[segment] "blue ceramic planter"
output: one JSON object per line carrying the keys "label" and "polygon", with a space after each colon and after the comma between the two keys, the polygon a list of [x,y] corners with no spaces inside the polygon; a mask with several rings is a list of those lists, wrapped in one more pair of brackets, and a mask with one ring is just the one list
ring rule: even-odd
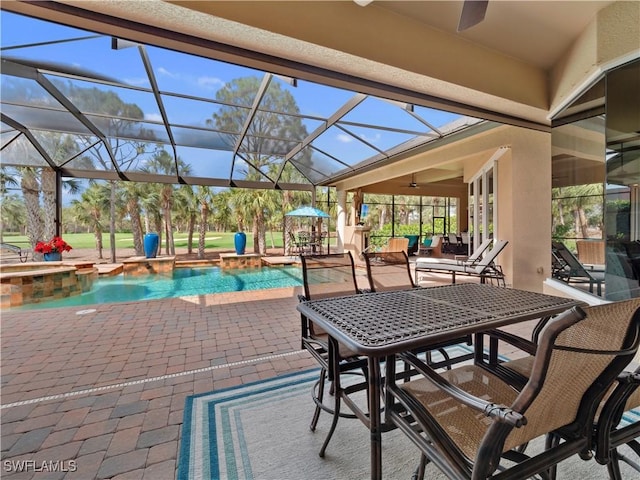
{"label": "blue ceramic planter", "polygon": [[159,239],[158,233],[149,233],[144,236],[144,250],[146,258],[155,258],[157,254]]}
{"label": "blue ceramic planter", "polygon": [[45,262],[46,261],[61,261],[62,259],[61,252],[53,252],[49,253],[45,253],[43,254]]}
{"label": "blue ceramic planter", "polygon": [[234,240],[234,244],[237,256],[238,255],[243,255],[245,254],[246,242],[246,234],[243,232],[237,232],[235,235]]}

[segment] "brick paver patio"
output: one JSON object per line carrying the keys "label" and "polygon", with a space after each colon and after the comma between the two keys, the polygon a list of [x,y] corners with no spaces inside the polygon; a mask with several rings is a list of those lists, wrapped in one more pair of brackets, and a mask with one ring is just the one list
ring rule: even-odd
{"label": "brick paver patio", "polygon": [[[297,289],[287,288],[253,292],[221,294],[143,302],[91,306],[83,310],[75,307],[23,312],[2,312],[2,478],[57,478],[174,479],[185,396],[232,386],[315,366],[313,360],[300,350]],[[59,468],[74,471],[50,473],[34,471],[57,461]],[[30,471],[16,472],[22,466]]]}
{"label": "brick paver patio", "polygon": [[[190,395],[250,382],[316,366],[310,355],[300,350],[297,287],[261,291],[219,294],[174,299],[18,312],[2,312],[2,388],[1,392],[2,456],[2,477],[9,479],[174,479],[185,398]],[[58,472],[41,471],[54,466]]]}

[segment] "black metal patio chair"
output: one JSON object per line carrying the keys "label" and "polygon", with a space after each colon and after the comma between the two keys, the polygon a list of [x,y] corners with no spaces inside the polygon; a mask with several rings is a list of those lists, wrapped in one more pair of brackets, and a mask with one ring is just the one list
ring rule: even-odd
{"label": "black metal patio chair", "polygon": [[632,372],[624,372],[618,377],[617,384],[608,397],[598,417],[595,434],[595,457],[598,463],[607,465],[610,480],[622,480],[619,462],[623,461],[635,469],[640,477],[640,464],[637,459],[635,461],[619,452],[619,447],[626,444],[640,459],[640,443],[638,439],[640,435],[640,421],[630,421],[624,425],[620,424],[624,414],[640,407],[640,366]]}
{"label": "black metal patio chair", "polygon": [[[325,381],[329,380],[331,384],[330,393],[336,392],[341,387],[340,378],[332,378],[333,362],[338,362],[340,374],[347,373],[361,373],[366,381],[356,383],[348,387],[349,394],[366,389],[367,359],[356,354],[340,343],[338,352],[334,352],[326,332],[303,315],[301,315],[301,332],[302,348],[310,352],[321,368],[319,379],[314,386],[312,397],[316,406],[310,427],[314,432],[322,409],[333,415],[332,424],[320,451],[319,455],[323,457],[330,440],[335,430],[339,417],[355,418],[355,415],[340,412],[340,396],[335,394],[333,408],[323,404],[324,399]],[[300,301],[306,301],[361,293],[357,285],[354,262],[350,252],[319,255],[308,254],[301,256],[305,295],[300,297]]]}
{"label": "black metal patio chair", "polygon": [[367,269],[367,274],[371,291],[383,291],[413,288],[415,287],[412,277],[408,257],[404,251],[393,251],[373,252],[369,251],[362,254],[365,260]]}
{"label": "black metal patio chair", "polygon": [[[594,426],[594,445],[595,457],[599,464],[606,464],[609,471],[610,479],[616,480],[621,479],[619,461],[622,460],[640,472],[640,464],[619,453],[617,448],[626,443],[640,458],[640,444],[636,439],[640,434],[640,421],[631,421],[623,427],[618,426],[623,413],[640,407],[640,366],[634,371],[623,371],[616,381],[615,387],[608,392],[600,406]],[[544,319],[534,329],[531,341],[502,331],[492,331],[490,335],[524,351],[529,355],[494,366],[484,365],[493,371],[519,390],[526,384],[531,373],[535,357],[537,340],[548,319]],[[631,299],[585,308],[586,312],[593,317],[597,315],[603,323],[614,316],[632,317],[640,314],[640,299]],[[628,415],[633,420],[636,415]]]}
{"label": "black metal patio chair", "polygon": [[[396,252],[367,252],[363,253],[366,264],[370,288],[374,292],[418,288],[413,281],[408,257],[404,251]],[[472,339],[471,334],[460,338],[433,346],[426,350],[416,350],[426,354],[428,364],[437,367],[451,368],[453,364],[469,360],[474,357],[472,353],[451,357],[445,347],[460,344],[472,345]],[[432,352],[437,350],[443,358],[436,363],[433,359]]]}
{"label": "black metal patio chair", "polygon": [[[582,310],[577,307],[550,320],[540,332],[530,371],[522,388],[517,388],[510,382],[479,365],[464,366],[439,374],[410,353],[400,355],[424,376],[405,384],[388,383],[389,391],[404,409],[395,408],[389,411],[392,420],[419,448],[422,454],[418,476],[422,479],[426,462],[432,462],[451,478],[468,478],[476,480],[489,478],[520,479],[541,473],[544,478],[554,478],[556,464],[578,453],[586,459],[593,444],[593,428],[596,414],[609,387],[633,358],[638,349],[640,325],[640,309],[633,309],[632,303],[620,302]],[[546,436],[545,450],[525,454],[521,446],[540,436]],[[599,414],[604,419],[608,413],[603,411]]]}

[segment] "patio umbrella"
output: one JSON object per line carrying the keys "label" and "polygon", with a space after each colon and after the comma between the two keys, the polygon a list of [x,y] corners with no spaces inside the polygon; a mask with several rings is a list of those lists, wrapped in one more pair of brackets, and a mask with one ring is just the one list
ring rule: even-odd
{"label": "patio umbrella", "polygon": [[292,211],[285,214],[285,216],[305,217],[328,218],[331,216],[319,209],[313,207],[305,206]]}
{"label": "patio umbrella", "polygon": [[[306,217],[318,219],[326,218],[330,218],[330,215],[321,210],[314,207],[306,206],[294,210],[285,214],[286,217]],[[285,239],[285,250],[291,249],[286,245],[287,237]],[[328,242],[327,244],[327,252],[329,249]],[[290,227],[286,230],[290,231]]]}

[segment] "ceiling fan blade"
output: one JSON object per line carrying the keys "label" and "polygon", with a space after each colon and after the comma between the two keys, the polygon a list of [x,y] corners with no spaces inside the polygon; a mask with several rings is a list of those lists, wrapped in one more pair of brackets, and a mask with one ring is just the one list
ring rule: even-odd
{"label": "ceiling fan blade", "polygon": [[457,29],[458,32],[465,30],[479,23],[484,19],[488,4],[488,0],[464,0],[463,6]]}

